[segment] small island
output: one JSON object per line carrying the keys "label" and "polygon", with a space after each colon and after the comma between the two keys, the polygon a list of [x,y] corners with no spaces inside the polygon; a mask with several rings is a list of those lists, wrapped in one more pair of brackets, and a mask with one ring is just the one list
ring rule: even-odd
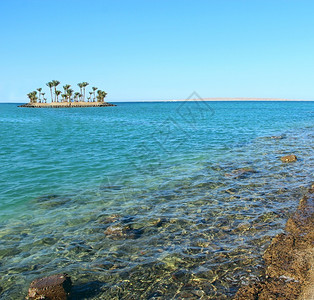
{"label": "small island", "polygon": [[87,92],[90,94],[86,99],[86,87],[90,84],[87,82],[82,82],[77,84],[80,90],[76,92],[72,89],[71,90],[71,85],[67,84],[63,86],[63,92],[57,89],[57,87],[61,82],[57,80],[53,80],[45,84],[50,90],[50,102],[47,102],[46,94],[41,87],[35,90],[27,94],[30,102],[19,106],[19,107],[42,108],[55,108],[78,107],[95,107],[116,106],[116,105],[103,101],[107,95],[106,91],[101,90],[96,87],[92,87],[91,91]]}

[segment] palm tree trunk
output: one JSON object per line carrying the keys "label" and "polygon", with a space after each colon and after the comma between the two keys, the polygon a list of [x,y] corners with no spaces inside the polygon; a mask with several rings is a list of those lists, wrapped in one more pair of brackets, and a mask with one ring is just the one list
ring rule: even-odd
{"label": "palm tree trunk", "polygon": [[52,87],[50,88],[51,96],[51,101],[54,102],[53,99]]}

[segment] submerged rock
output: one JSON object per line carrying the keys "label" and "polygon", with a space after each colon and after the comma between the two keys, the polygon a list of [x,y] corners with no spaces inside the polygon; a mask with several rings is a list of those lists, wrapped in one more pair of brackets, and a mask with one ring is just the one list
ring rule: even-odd
{"label": "submerged rock", "polygon": [[140,237],[143,232],[142,229],[133,229],[131,225],[127,225],[119,223],[115,224],[114,224],[108,227],[104,232],[105,235],[113,239],[122,239],[126,238],[135,239]]}
{"label": "submerged rock", "polygon": [[176,271],[171,275],[171,276],[173,280],[177,281],[186,282],[189,280],[190,276],[189,272],[187,271],[189,270],[184,269],[180,269]]}
{"label": "submerged rock", "polygon": [[117,221],[121,218],[121,215],[117,214],[111,214],[113,215],[100,216],[97,220],[98,223],[105,224],[113,223]]}
{"label": "submerged rock", "polygon": [[247,167],[243,167],[245,168],[239,168],[234,170],[230,173],[226,173],[225,176],[227,177],[238,178],[242,178],[250,174],[256,173],[256,170],[252,169],[254,168]]}
{"label": "submerged rock", "polygon": [[157,227],[161,227],[169,221],[165,218],[158,218],[153,220],[149,223],[153,226]]}
{"label": "submerged rock", "polygon": [[276,136],[270,136],[262,137],[265,139],[269,139],[280,140],[286,138],[286,135],[284,134]]}
{"label": "submerged rock", "polygon": [[53,194],[50,194],[46,195],[40,196],[34,199],[34,201],[35,203],[43,208],[48,208],[46,209],[53,208],[64,205],[68,203],[73,200],[69,197],[69,196]]}
{"label": "submerged rock", "polygon": [[278,136],[271,136],[270,139],[281,139],[285,138],[285,135],[282,135]]}
{"label": "submerged rock", "polygon": [[289,155],[281,157],[281,161],[284,162],[292,162],[297,161],[297,159],[296,155]]}
{"label": "submerged rock", "polygon": [[31,284],[28,293],[28,297],[25,299],[32,300],[37,300],[41,299],[52,300],[65,300],[69,299],[72,286],[72,282],[70,277],[66,274],[57,274],[59,275],[54,275],[35,280]]}

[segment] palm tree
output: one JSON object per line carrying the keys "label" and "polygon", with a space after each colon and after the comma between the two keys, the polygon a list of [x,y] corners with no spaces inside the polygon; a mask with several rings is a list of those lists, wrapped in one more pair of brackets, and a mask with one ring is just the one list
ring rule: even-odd
{"label": "palm tree", "polygon": [[43,101],[45,98],[44,97],[45,93],[41,93],[42,97],[43,95]]}
{"label": "palm tree", "polygon": [[79,98],[80,94],[79,92],[75,92],[74,97],[74,101],[77,102],[78,100],[78,96]]}
{"label": "palm tree", "polygon": [[62,102],[67,102],[66,98],[67,100],[67,93],[66,95],[65,93],[61,95],[62,99]]}
{"label": "palm tree", "polygon": [[85,84],[81,83],[76,84],[79,86],[80,90],[80,100],[83,100],[81,99],[82,97],[82,90],[84,85]]}
{"label": "palm tree", "polygon": [[64,92],[64,93],[68,92],[66,91],[72,86],[68,84],[63,86]]}
{"label": "palm tree", "polygon": [[93,96],[93,102],[95,102],[96,97],[95,93],[98,88],[96,87],[92,87],[93,93],[94,98]]}
{"label": "palm tree", "polygon": [[71,98],[73,93],[73,90],[72,89],[68,89],[67,92],[68,102],[71,102]]}
{"label": "palm tree", "polygon": [[37,93],[38,92],[34,91],[32,92],[31,92],[28,94],[27,95],[30,100],[30,103],[37,103],[37,98],[38,100]]}
{"label": "palm tree", "polygon": [[56,87],[61,83],[57,80],[52,80],[53,85],[55,94],[55,102],[57,97],[56,92]]}
{"label": "palm tree", "polygon": [[[89,100],[93,100],[92,99],[93,92],[89,92],[90,95],[88,99]],[[93,101],[91,101],[91,102],[92,102]]]}
{"label": "palm tree", "polygon": [[53,96],[52,89],[54,85],[55,84],[51,81],[45,84],[50,88],[51,98],[51,102],[53,102]]}
{"label": "palm tree", "polygon": [[97,92],[98,96],[97,94],[97,100],[100,102],[104,102],[104,98],[106,97],[107,93],[105,91],[99,90]]}
{"label": "palm tree", "polygon": [[84,82],[82,83],[83,85],[83,101],[85,101],[85,90],[86,86],[90,85],[89,84],[88,82]]}
{"label": "palm tree", "polygon": [[38,98],[40,104],[41,102],[41,97],[40,99],[42,88],[37,88],[38,94]]}
{"label": "palm tree", "polygon": [[59,95],[62,93],[60,90],[56,90],[55,92],[56,96],[56,102],[60,102],[58,100]]}

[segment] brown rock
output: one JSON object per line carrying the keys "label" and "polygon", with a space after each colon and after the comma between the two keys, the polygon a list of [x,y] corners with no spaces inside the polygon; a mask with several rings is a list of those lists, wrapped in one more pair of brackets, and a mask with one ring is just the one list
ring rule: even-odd
{"label": "brown rock", "polygon": [[289,155],[281,157],[281,161],[284,162],[292,162],[297,161],[297,159],[296,155]]}
{"label": "brown rock", "polygon": [[44,299],[47,300],[65,300],[69,299],[72,285],[71,278],[66,274],[59,274],[34,280],[31,284],[28,293],[28,297],[25,299],[34,300]]}
{"label": "brown rock", "polygon": [[[260,282],[251,284],[240,288],[236,294],[234,299],[239,300],[268,300],[272,299],[281,300],[309,300],[308,295],[313,294],[314,266],[314,250],[313,246],[314,240],[314,188],[313,184],[307,195],[301,199],[297,210],[287,221],[285,232],[278,235],[272,240],[271,244],[265,252],[263,257],[266,265],[265,276]],[[297,297],[301,294],[301,298]]]}

